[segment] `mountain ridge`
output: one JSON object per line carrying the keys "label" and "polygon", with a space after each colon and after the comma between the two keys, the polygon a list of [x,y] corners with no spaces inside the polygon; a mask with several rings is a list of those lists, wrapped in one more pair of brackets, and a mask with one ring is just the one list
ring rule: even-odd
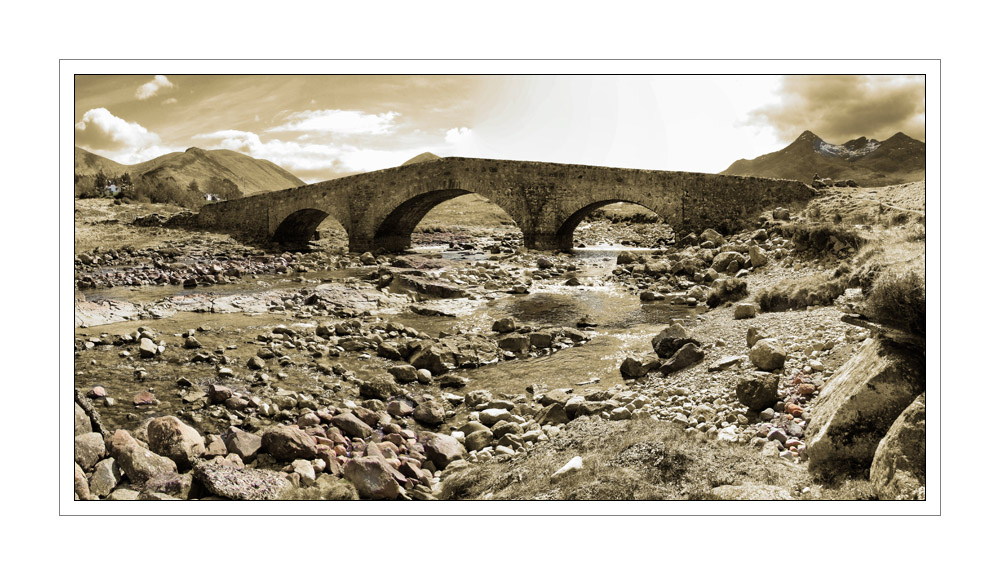
{"label": "mountain ridge", "polygon": [[809,130],[805,130],[802,134],[787,146],[778,151],[765,154],[751,160],[743,159],[736,161],[719,174],[799,180],[810,184],[816,174],[822,178],[841,179],[852,179],[865,186],[881,186],[923,180],[925,173],[925,144],[900,132],[883,141],[862,136],[839,145],[828,143]]}
{"label": "mountain ridge", "polygon": [[295,175],[270,161],[256,158],[230,150],[208,150],[192,147],[182,152],[172,152],[147,161],[129,165],[119,163],[79,147],[75,147],[75,173],[80,176],[92,176],[103,170],[106,176],[111,177],[128,172],[135,181],[144,177],[167,181],[172,180],[179,185],[185,187],[194,179],[203,190],[212,178],[228,179],[235,183],[245,195],[249,195],[301,186],[306,184]]}

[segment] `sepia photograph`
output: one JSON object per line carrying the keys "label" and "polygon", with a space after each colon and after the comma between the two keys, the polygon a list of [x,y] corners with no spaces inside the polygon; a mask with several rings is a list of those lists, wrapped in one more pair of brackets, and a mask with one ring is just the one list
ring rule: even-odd
{"label": "sepia photograph", "polygon": [[[928,369],[928,338],[939,341],[937,312],[928,324],[928,284],[939,285],[939,270],[928,268],[928,226],[938,226],[939,182],[928,180],[928,91],[938,91],[934,61],[839,65],[859,73],[800,72],[809,62],[738,73],[747,66],[692,65],[675,74],[617,66],[618,72],[500,72],[484,63],[462,67],[484,73],[397,73],[440,66],[353,65],[350,73],[245,73],[187,73],[192,63],[129,62],[126,73],[106,73],[109,65],[63,62],[61,133],[61,201],[71,197],[71,252],[72,310],[71,377],[60,380],[60,429],[71,432],[72,451],[60,451],[60,498],[72,514],[163,513],[200,513],[218,501],[244,501],[241,513],[304,512],[275,502],[310,502],[307,513],[367,513],[388,500],[396,513],[454,513],[444,502],[476,502],[476,513],[502,513],[503,502],[557,503],[631,502],[624,513],[678,513],[661,502],[700,502],[743,514],[750,502],[768,502],[776,513],[835,513],[842,501],[857,513],[939,514],[937,437],[926,423],[940,419],[940,375]],[[576,512],[549,506],[542,513]]]}

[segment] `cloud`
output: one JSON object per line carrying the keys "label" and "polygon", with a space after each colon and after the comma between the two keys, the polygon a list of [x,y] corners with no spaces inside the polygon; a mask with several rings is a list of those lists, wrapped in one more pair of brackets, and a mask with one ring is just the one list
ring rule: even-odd
{"label": "cloud", "polygon": [[177,103],[178,99],[172,97],[167,99],[162,102],[162,105],[168,105]]}
{"label": "cloud", "polygon": [[129,122],[114,115],[105,108],[95,108],[87,111],[75,126],[76,144],[103,150],[131,153],[157,145],[160,141],[159,136],[135,122]]}
{"label": "cloud", "polygon": [[238,130],[223,130],[215,132],[195,135],[192,139],[204,141],[206,147],[228,149],[273,162],[286,169],[308,182],[320,181],[340,176],[399,166],[404,162],[422,151],[413,149],[395,150],[384,150],[365,148],[354,145],[310,142],[299,139],[293,140],[270,139],[264,142],[257,133]]}
{"label": "cloud", "polygon": [[747,124],[771,127],[783,140],[791,140],[807,129],[812,131],[822,138],[837,144],[862,136],[884,139],[899,131],[921,140],[925,140],[925,121],[924,80],[922,76],[788,76],[783,78],[778,91],[779,102],[758,108],[749,114]]}
{"label": "cloud", "polygon": [[138,87],[135,93],[135,97],[140,100],[145,100],[153,96],[162,89],[175,87],[164,75],[155,75],[154,79]]}
{"label": "cloud", "polygon": [[364,112],[355,110],[307,110],[288,115],[286,123],[266,130],[268,132],[319,132],[335,134],[356,135],[367,134],[376,135],[389,133],[395,128],[394,121],[400,114],[392,111],[381,114],[368,114]]}
{"label": "cloud", "polygon": [[461,143],[472,135],[472,130],[466,127],[456,127],[447,131],[445,138],[447,143],[457,145]]}

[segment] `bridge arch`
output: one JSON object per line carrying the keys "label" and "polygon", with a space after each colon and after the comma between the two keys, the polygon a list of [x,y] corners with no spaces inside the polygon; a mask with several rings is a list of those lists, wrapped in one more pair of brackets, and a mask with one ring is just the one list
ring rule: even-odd
{"label": "bridge arch", "polygon": [[433,208],[447,201],[469,194],[477,193],[505,212],[523,232],[524,227],[515,213],[487,193],[477,192],[460,188],[448,188],[435,190],[418,194],[402,202],[382,218],[377,224],[372,242],[375,247],[384,249],[388,251],[403,251],[411,246],[411,236],[416,227]]}
{"label": "bridge arch", "polygon": [[599,200],[586,205],[571,213],[562,223],[556,231],[554,240],[556,245],[556,249],[567,251],[572,250],[574,246],[573,241],[574,232],[579,225],[589,215],[602,207],[618,203],[626,203],[640,206],[658,215],[666,221],[666,215],[645,204],[650,203],[631,200]]}
{"label": "bridge arch", "polygon": [[279,244],[304,244],[314,238],[317,228],[329,215],[326,211],[315,208],[303,208],[289,214],[279,223],[272,236],[272,241]]}

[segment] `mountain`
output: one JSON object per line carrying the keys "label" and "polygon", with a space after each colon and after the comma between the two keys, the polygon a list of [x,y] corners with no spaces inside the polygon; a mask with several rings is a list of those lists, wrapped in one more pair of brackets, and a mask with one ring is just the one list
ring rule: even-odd
{"label": "mountain", "polygon": [[441,157],[429,152],[425,152],[414,157],[400,165],[403,166],[441,159],[439,158]]}
{"label": "mountain", "polygon": [[102,170],[109,177],[128,172],[134,181],[144,177],[162,180],[173,180],[182,187],[186,187],[192,180],[196,180],[202,190],[206,189],[210,179],[215,177],[231,180],[247,195],[302,186],[304,182],[286,170],[267,160],[256,159],[231,150],[205,150],[193,147],[183,152],[174,152],[135,165],[123,165],[77,147],[75,151],[75,173],[84,176],[91,176]]}
{"label": "mountain", "polygon": [[864,186],[881,186],[923,180],[925,172],[925,144],[900,132],[883,141],[861,137],[839,145],[829,144],[808,130],[784,149],[749,160],[743,159],[735,162],[720,174],[727,175],[740,175],[799,180],[810,184],[815,175],[836,180],[852,179]]}

